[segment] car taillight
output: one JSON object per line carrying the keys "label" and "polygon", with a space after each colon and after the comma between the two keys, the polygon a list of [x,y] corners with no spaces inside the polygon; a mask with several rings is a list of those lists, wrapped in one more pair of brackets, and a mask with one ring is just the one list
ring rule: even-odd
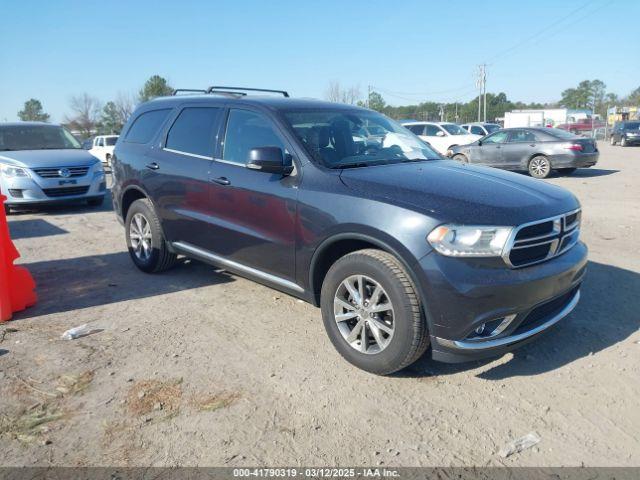
{"label": "car taillight", "polygon": [[583,146],[580,144],[576,143],[574,144],[569,144],[564,147],[566,149],[574,151],[581,151],[583,150]]}

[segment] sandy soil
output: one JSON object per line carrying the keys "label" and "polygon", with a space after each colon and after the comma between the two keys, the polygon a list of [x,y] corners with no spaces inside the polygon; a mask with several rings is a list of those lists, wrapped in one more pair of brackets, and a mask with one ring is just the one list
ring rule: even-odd
{"label": "sandy soil", "polygon": [[[333,349],[324,332],[318,309],[268,288],[192,261],[164,274],[151,277],[135,270],[125,250],[123,231],[107,205],[101,211],[78,207],[21,214],[11,217],[10,226],[16,244],[38,284],[39,303],[0,327],[0,432],[3,465],[210,465],[369,465],[436,466],[463,465],[589,466],[640,465],[640,149],[603,146],[598,167],[547,180],[570,189],[580,198],[584,210],[583,239],[590,248],[590,264],[581,302],[575,312],[545,337],[514,353],[490,362],[451,366],[423,359],[409,369],[392,377],[376,377],[349,366]],[[534,431],[543,439],[537,446],[503,460],[497,453],[505,443]],[[72,342],[59,339],[63,331],[86,322],[103,331]]]}

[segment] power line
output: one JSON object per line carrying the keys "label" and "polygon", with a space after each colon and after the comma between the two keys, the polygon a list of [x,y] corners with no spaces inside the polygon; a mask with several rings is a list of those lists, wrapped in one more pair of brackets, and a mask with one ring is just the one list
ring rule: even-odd
{"label": "power line", "polygon": [[[520,41],[508,48],[503,50],[486,60],[488,63],[495,62],[496,59],[502,58],[513,52],[518,48],[539,37],[571,17],[578,12],[593,4],[595,0],[590,0],[570,12],[566,15],[558,19],[532,35]],[[562,27],[565,28],[576,23],[593,14],[612,3],[613,0],[610,1],[587,13],[576,20]],[[554,35],[562,31],[562,29],[551,34]]]}

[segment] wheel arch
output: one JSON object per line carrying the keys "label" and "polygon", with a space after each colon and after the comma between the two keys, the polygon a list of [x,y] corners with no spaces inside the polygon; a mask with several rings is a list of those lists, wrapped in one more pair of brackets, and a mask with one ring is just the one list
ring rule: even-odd
{"label": "wheel arch", "polygon": [[394,255],[400,262],[413,283],[419,298],[421,305],[424,305],[423,293],[421,285],[412,268],[417,261],[409,251],[391,237],[386,238],[368,233],[346,232],[336,234],[324,240],[316,249],[312,257],[309,272],[309,290],[312,302],[316,306],[320,306],[320,294],[323,282],[329,269],[338,259],[347,254],[361,249],[372,248],[378,249]]}
{"label": "wheel arch", "polygon": [[136,185],[131,185],[123,192],[121,196],[120,207],[120,213],[122,217],[123,221],[126,220],[127,214],[131,204],[137,200],[145,198],[149,199],[151,202],[150,196],[140,187]]}

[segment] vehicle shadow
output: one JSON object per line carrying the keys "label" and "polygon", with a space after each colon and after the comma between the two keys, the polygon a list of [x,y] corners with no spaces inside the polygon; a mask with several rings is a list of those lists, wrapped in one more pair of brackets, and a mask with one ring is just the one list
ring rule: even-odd
{"label": "vehicle shadow", "polygon": [[[586,277],[581,289],[581,300],[573,313],[544,335],[519,349],[514,351],[511,360],[498,364],[476,376],[486,380],[502,380],[509,377],[538,375],[560,368],[577,360],[597,353],[627,339],[640,328],[640,274],[627,270],[595,262],[589,262]],[[404,372],[400,372],[400,376],[421,377],[453,374],[487,365],[496,359],[491,359],[484,361],[459,364],[445,364],[433,361],[426,356]],[[598,357],[594,356],[593,363],[597,362]]]}
{"label": "vehicle shadow", "polygon": [[54,313],[66,312],[124,301],[164,295],[170,293],[233,281],[232,277],[202,263],[185,260],[169,271],[161,274],[151,275],[141,272],[133,264],[127,251],[108,254],[23,264],[32,274],[37,286],[38,302],[33,306],[14,315],[14,320],[26,319]]}
{"label": "vehicle shadow", "polygon": [[556,173],[552,174],[552,178],[563,177],[588,178],[595,177],[606,176],[614,174],[619,173],[619,170],[591,168],[580,168],[568,175],[564,175]]}
{"label": "vehicle shadow", "polygon": [[29,238],[33,238],[65,234],[69,232],[43,219],[28,219],[26,220],[17,220],[8,222],[10,235],[13,240]]}

